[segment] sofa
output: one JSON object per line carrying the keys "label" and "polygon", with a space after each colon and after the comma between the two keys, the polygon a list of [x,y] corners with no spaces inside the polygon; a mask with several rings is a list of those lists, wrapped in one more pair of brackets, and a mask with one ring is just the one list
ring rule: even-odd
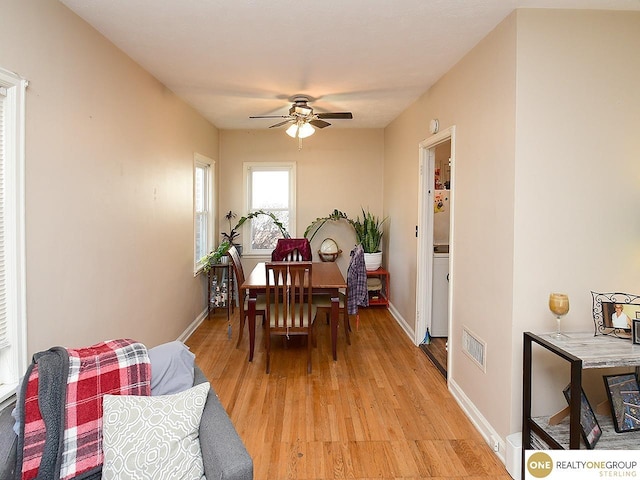
{"label": "sofa", "polygon": [[[226,412],[213,389],[209,389],[199,428],[199,438],[204,467],[205,476],[207,480],[248,480],[253,478],[253,462]],[[13,430],[15,421],[12,415],[13,404],[0,411],[0,479],[13,479],[15,474],[17,454],[17,437]],[[206,378],[201,370],[195,365],[193,386],[206,382]]]}

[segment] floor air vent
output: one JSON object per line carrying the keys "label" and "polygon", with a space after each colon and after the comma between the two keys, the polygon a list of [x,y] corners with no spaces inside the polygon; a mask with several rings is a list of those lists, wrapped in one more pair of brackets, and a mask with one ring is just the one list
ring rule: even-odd
{"label": "floor air vent", "polygon": [[485,373],[486,371],[486,343],[471,332],[465,327],[463,327],[462,344],[463,352],[469,356]]}

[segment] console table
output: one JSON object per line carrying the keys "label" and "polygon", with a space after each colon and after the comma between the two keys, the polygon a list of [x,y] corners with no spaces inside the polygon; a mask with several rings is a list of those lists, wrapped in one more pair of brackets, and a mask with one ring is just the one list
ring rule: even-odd
{"label": "console table", "polygon": [[[582,370],[591,368],[632,367],[640,366],[640,345],[634,345],[631,341],[604,335],[595,336],[591,333],[567,333],[563,339],[556,339],[552,333],[536,335],[530,332],[525,332],[523,350],[523,429],[522,436],[523,452],[532,448],[531,436],[532,431],[552,449],[579,449],[581,441],[580,412],[582,384]],[[532,348],[534,344],[538,345],[570,363],[571,379],[571,396],[569,422],[553,426],[548,425],[550,416],[531,418],[532,376]],[[609,415],[596,415],[603,434],[595,447],[601,449],[637,449],[640,444],[640,431],[634,432],[616,433]]]}

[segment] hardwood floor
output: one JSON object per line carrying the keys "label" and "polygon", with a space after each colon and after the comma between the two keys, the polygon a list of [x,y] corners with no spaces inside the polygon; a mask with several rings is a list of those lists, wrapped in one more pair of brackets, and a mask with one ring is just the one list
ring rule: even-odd
{"label": "hardwood floor", "polygon": [[413,345],[386,309],[360,309],[360,327],[357,331],[352,317],[352,345],[346,345],[343,328],[339,329],[338,362],[331,360],[330,330],[321,314],[316,323],[317,346],[313,350],[313,373],[306,374],[306,346],[303,339],[291,338],[286,347],[279,339],[272,344],[271,374],[265,374],[262,328],[257,327],[255,361],[248,363],[248,337],[243,338],[240,349],[236,349],[237,309],[234,320],[233,338],[228,340],[226,318],[207,319],[186,342],[196,356],[196,362],[209,379],[254,460],[254,479],[419,479],[511,479],[504,467],[449,394],[443,377],[419,348]]}
{"label": "hardwood floor", "polygon": [[430,344],[421,344],[420,347],[430,359],[446,380],[447,376],[447,338],[441,337],[435,337],[437,338],[432,338]]}

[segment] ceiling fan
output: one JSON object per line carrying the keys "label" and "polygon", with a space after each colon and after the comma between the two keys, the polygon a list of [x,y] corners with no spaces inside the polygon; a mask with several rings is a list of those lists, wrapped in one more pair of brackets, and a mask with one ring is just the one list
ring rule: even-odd
{"label": "ceiling fan", "polygon": [[313,108],[309,106],[310,98],[303,95],[298,95],[293,98],[293,103],[289,110],[289,115],[278,115],[252,116],[248,118],[283,118],[284,120],[268,127],[273,128],[290,124],[290,126],[287,130],[287,134],[294,138],[305,138],[313,134],[315,131],[312,126],[319,128],[323,128],[332,125],[323,119],[353,119],[352,112],[332,112],[314,113]]}

